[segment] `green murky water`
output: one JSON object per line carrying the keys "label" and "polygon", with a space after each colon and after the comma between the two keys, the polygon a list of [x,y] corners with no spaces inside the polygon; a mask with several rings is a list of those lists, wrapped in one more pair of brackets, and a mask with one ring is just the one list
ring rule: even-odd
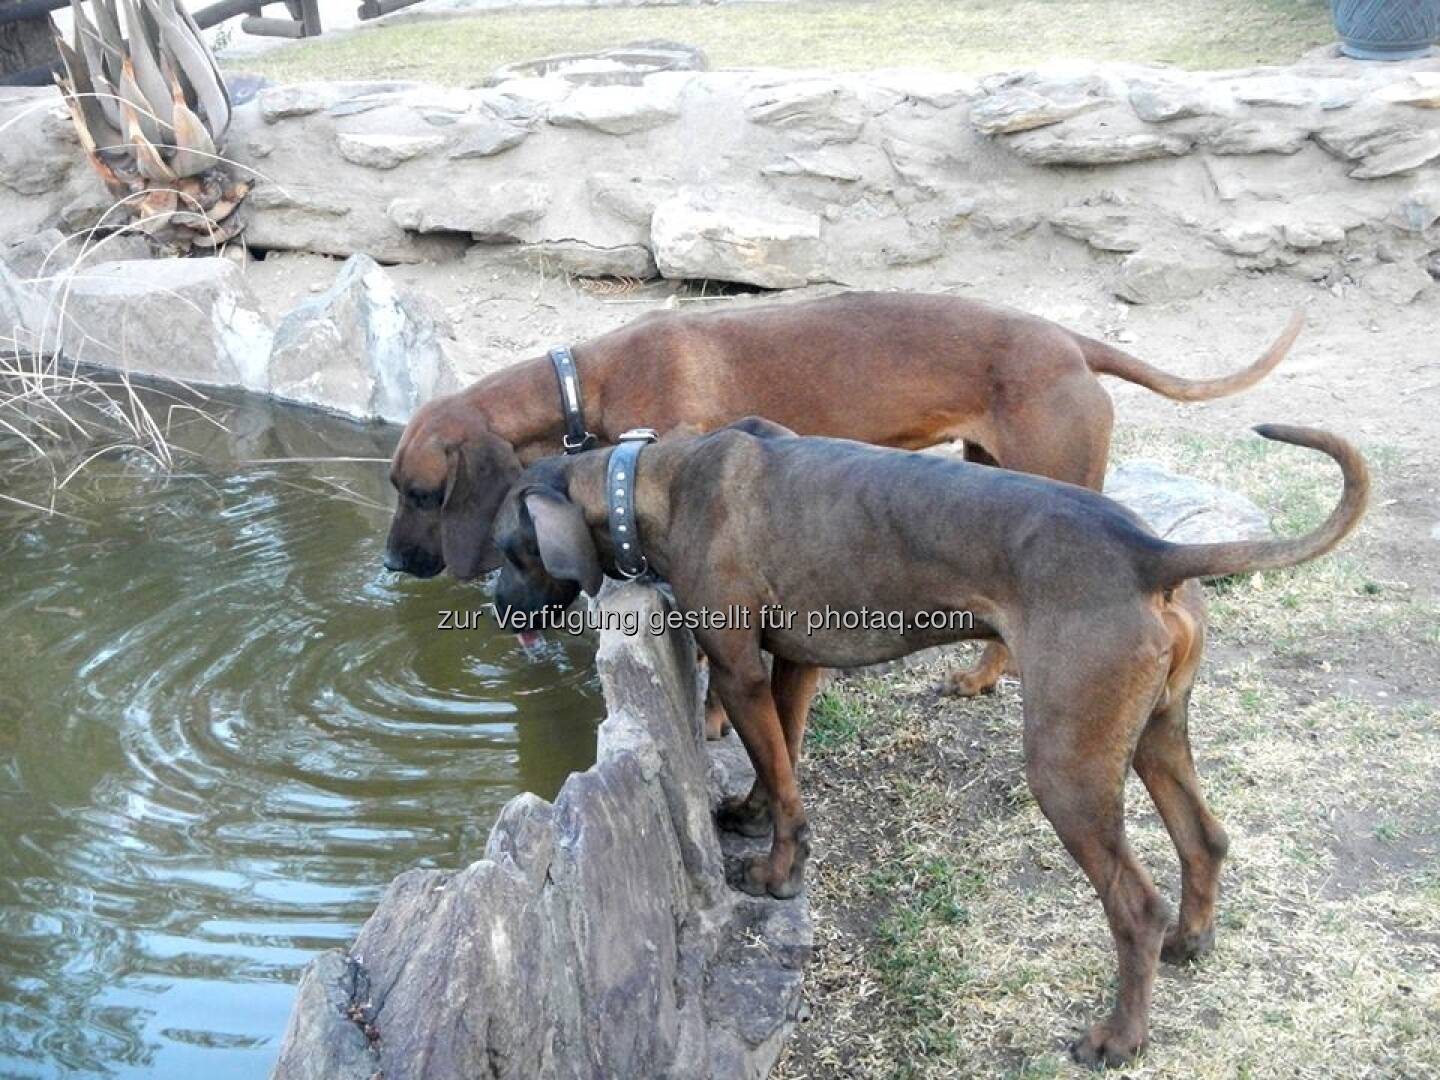
{"label": "green murky water", "polygon": [[[207,407],[228,431],[189,417],[173,440],[186,450],[168,476],[131,453],[98,460],[78,476],[63,507],[85,521],[47,518],[0,503],[0,1077],[253,1078],[268,1074],[301,970],[313,953],[349,940],[391,876],[413,866],[456,866],[479,856],[490,822],[504,801],[522,789],[552,796],[568,773],[591,763],[601,702],[586,642],[572,640],[535,659],[488,625],[465,631],[435,629],[440,608],[481,608],[487,593],[443,578],[423,583],[386,573],[380,563],[390,497],[383,463],[239,464],[252,459],[388,455],[398,434],[237,396]],[[27,498],[43,491],[13,445],[0,442],[0,492]]]}

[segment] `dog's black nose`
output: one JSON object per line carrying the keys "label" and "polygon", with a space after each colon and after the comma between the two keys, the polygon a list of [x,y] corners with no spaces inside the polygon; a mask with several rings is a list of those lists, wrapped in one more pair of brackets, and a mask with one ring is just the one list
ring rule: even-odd
{"label": "dog's black nose", "polygon": [[383,563],[386,569],[390,571],[399,572],[404,571],[406,567],[404,559],[395,553],[387,549],[384,556]]}

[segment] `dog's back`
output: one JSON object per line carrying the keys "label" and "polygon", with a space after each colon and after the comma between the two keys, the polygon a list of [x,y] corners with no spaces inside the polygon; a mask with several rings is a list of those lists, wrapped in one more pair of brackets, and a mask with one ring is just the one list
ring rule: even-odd
{"label": "dog's back", "polygon": [[1299,563],[1330,550],[1363,516],[1368,480],[1362,458],[1345,440],[1306,428],[1259,428],[1265,436],[1321,450],[1341,464],[1346,487],[1329,520],[1305,536],[1291,540],[1179,546],[1159,539],[1140,517],[1118,503],[1086,488],[937,455],[899,452],[843,440],[799,437],[758,437],[739,431],[721,431],[695,441],[686,459],[684,489],[716,493],[696,534],[741,529],[750,571],[781,599],[835,607],[893,607],[913,611],[932,605],[972,608],[978,615],[1025,607],[1036,598],[1073,607],[1103,607],[1123,597],[1163,592],[1191,578]]}

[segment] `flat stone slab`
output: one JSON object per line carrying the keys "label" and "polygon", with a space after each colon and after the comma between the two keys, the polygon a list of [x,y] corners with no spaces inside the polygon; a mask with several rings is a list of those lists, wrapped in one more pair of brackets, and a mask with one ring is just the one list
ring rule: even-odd
{"label": "flat stone slab", "polygon": [[1250,500],[1242,495],[1200,480],[1174,473],[1155,461],[1137,459],[1114,466],[1106,476],[1104,494],[1121,503],[1144,519],[1161,538],[1174,543],[1192,544],[1274,539],[1267,516]]}

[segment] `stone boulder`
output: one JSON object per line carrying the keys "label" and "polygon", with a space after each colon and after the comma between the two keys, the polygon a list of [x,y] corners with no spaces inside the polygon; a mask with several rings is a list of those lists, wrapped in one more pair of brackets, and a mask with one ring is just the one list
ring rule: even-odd
{"label": "stone boulder", "polygon": [[1195,137],[1142,122],[1132,117],[1127,121],[1118,111],[1108,110],[1012,136],[1005,144],[1016,155],[1033,165],[1114,165],[1183,155],[1191,149]]}
{"label": "stone boulder", "polygon": [[1274,539],[1266,515],[1246,497],[1200,480],[1173,473],[1157,462],[1146,460],[1132,460],[1112,467],[1105,479],[1103,494],[1119,502],[1138,515],[1163,539],[1175,543],[1191,544]]}
{"label": "stone boulder", "polygon": [[[609,714],[600,727],[596,766],[567,780],[552,806],[533,795],[519,795],[504,808],[489,838],[484,859],[458,871],[412,870],[393,881],[350,949],[326,953],[306,970],[281,1050],[274,1080],[442,1080],[478,1076],[532,1080],[664,1076],[719,1080],[767,1076],[800,1010],[800,974],[814,943],[804,898],[782,903],[740,896],[725,886],[723,851],[710,815],[713,798],[692,637],[682,632],[649,630],[670,608],[653,588],[611,583],[599,601],[608,626],[633,621],[638,633],[604,630],[597,662]],[[750,782],[740,765],[725,771],[735,787]]]}
{"label": "stone boulder", "polygon": [[267,316],[247,285],[241,267],[227,258],[210,258],[113,261],[85,267],[49,285],[50,295],[64,302],[63,350],[71,359],[147,375],[204,384],[234,386],[263,392],[267,387],[267,368],[273,333]]}
{"label": "stone boulder", "polygon": [[855,90],[837,79],[814,77],[788,80],[778,83],[763,81],[749,90],[742,101],[746,115],[751,122],[784,130],[805,141],[818,144],[833,142],[848,143],[857,139],[869,116]]}
{"label": "stone boulder", "polygon": [[44,346],[44,328],[46,324],[46,306],[42,297],[24,280],[9,269],[5,262],[0,261],[0,357],[46,355],[50,350]]}
{"label": "stone boulder", "polygon": [[389,170],[417,157],[434,152],[446,143],[444,136],[428,135],[381,134],[356,134],[341,132],[337,137],[337,147],[341,156],[348,162],[365,168]]}
{"label": "stone boulder", "polygon": [[548,121],[555,126],[589,128],[609,135],[624,136],[647,130],[672,121],[679,115],[678,88],[675,84],[651,81],[640,87],[624,86],[598,86],[577,88],[561,101],[550,107]]}
{"label": "stone boulder", "polygon": [[659,271],[667,278],[695,278],[745,283],[767,288],[790,288],[825,279],[820,216],[777,203],[715,196],[693,191],[677,195],[657,205],[651,225],[652,242]]}
{"label": "stone boulder", "polygon": [[1121,263],[1113,291],[1122,299],[1133,304],[1156,304],[1196,296],[1223,280],[1231,269],[1231,262],[1214,248],[1203,244],[1183,244],[1162,240],[1145,244],[1132,252]]}
{"label": "stone boulder", "polygon": [[1106,104],[1106,99],[1082,92],[1051,97],[1023,85],[1002,88],[976,102],[970,113],[971,122],[977,130],[990,135],[1015,133],[1051,125]]}
{"label": "stone boulder", "polygon": [[459,387],[443,342],[443,331],[418,298],[396,287],[384,270],[368,256],[356,255],[345,261],[332,288],[285,314],[276,330],[269,365],[267,390],[277,397],[334,410],[358,418],[404,422],[421,402]]}
{"label": "stone boulder", "polygon": [[1368,293],[1398,305],[1410,304],[1433,285],[1430,274],[1424,269],[1412,263],[1384,263],[1368,271],[1361,279],[1362,286]]}
{"label": "stone boulder", "polygon": [[429,185],[415,195],[396,198],[387,207],[387,216],[396,226],[409,232],[426,233],[446,232],[465,233],[484,243],[505,243],[540,238],[535,226],[545,215],[551,195],[550,189],[541,182],[513,179],[482,185],[462,186],[445,181]]}
{"label": "stone boulder", "polygon": [[519,265],[547,272],[557,272],[583,278],[624,278],[642,280],[654,278],[659,273],[649,248],[640,244],[599,245],[576,240],[561,240],[519,245],[496,245],[473,249],[481,258]]}
{"label": "stone boulder", "polygon": [[1237,106],[1225,89],[1206,80],[1172,75],[1165,77],[1132,79],[1129,88],[1129,101],[1137,116],[1149,123],[1162,123],[1191,117],[1225,115],[1234,112]]}
{"label": "stone boulder", "polygon": [[9,266],[12,271],[24,278],[53,279],[72,270],[77,263],[147,259],[151,257],[151,248],[143,234],[137,231],[90,235],[67,235],[54,227],[14,240],[0,247],[0,261]]}

